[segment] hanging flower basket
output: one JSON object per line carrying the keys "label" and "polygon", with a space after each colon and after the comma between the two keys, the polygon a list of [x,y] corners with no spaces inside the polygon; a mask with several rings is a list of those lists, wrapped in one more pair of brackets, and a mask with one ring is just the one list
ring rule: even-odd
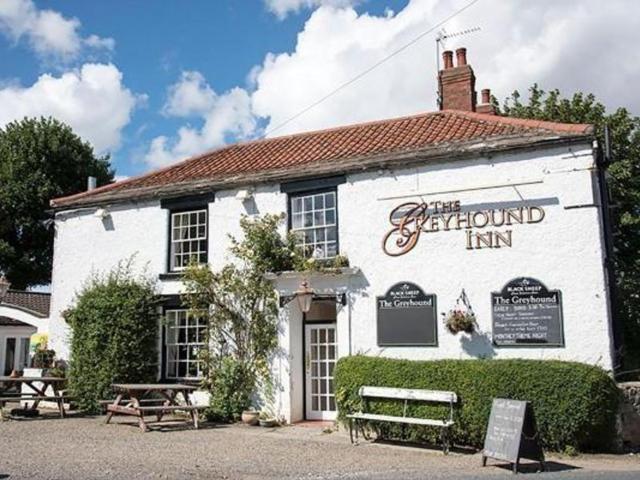
{"label": "hanging flower basket", "polygon": [[469,333],[470,334],[474,332],[476,327],[476,319],[473,313],[466,312],[455,309],[449,312],[445,319],[445,326],[453,335],[461,332]]}
{"label": "hanging flower basket", "polygon": [[456,306],[445,315],[444,322],[447,329],[454,335],[462,332],[470,334],[476,330],[477,326],[476,318],[467,296],[463,289],[456,302]]}

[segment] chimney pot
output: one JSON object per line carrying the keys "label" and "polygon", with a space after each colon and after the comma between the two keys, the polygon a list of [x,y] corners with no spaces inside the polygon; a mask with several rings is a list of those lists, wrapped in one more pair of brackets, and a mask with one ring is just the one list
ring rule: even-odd
{"label": "chimney pot", "polygon": [[490,98],[491,94],[490,93],[490,89],[482,89],[481,93],[482,99],[482,103],[485,104],[489,104],[490,102]]}
{"label": "chimney pot", "polygon": [[89,191],[95,189],[97,186],[97,178],[94,176],[89,176],[87,180],[87,190]]}
{"label": "chimney pot", "polygon": [[449,50],[443,52],[443,56],[444,70],[448,69],[453,68],[453,52]]}
{"label": "chimney pot", "polygon": [[463,66],[467,64],[466,53],[466,48],[462,47],[463,48],[458,48],[456,51],[457,63],[457,67],[459,67]]}

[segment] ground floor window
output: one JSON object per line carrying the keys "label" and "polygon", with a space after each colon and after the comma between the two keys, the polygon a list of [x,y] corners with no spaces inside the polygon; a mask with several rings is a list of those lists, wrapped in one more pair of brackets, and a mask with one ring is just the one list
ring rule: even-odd
{"label": "ground floor window", "polygon": [[203,365],[199,354],[206,343],[206,319],[201,315],[194,314],[185,309],[167,309],[165,313],[165,376],[170,379],[201,378]]}

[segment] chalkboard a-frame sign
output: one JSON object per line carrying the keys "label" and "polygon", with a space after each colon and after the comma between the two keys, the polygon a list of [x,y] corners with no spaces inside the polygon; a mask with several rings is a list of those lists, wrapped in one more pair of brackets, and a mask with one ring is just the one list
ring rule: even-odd
{"label": "chalkboard a-frame sign", "polygon": [[533,409],[530,402],[506,399],[494,399],[493,402],[482,455],[482,465],[486,466],[487,458],[491,458],[506,461],[512,463],[513,473],[517,473],[520,459],[524,458],[540,462],[541,471],[545,471],[544,455],[539,440]]}
{"label": "chalkboard a-frame sign", "polygon": [[391,287],[384,296],[376,297],[377,309],[377,342],[379,346],[437,346],[437,323],[436,296],[432,294],[427,294],[416,284],[409,282],[399,282]]}

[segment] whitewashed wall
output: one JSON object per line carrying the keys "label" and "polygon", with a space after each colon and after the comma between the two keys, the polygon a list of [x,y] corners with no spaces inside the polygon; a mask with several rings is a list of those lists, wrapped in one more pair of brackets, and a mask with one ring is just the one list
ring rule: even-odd
{"label": "whitewashed wall", "polygon": [[[341,250],[348,255],[353,265],[362,268],[364,278],[369,285],[353,306],[353,352],[418,359],[487,357],[496,358],[526,357],[531,358],[572,360],[599,365],[606,369],[612,369],[611,338],[603,253],[604,249],[593,170],[594,160],[590,146],[580,150],[558,150],[485,159],[423,168],[394,175],[369,173],[353,176],[339,189],[340,214]],[[422,287],[425,292],[437,294],[438,312],[446,312],[453,307],[463,287],[475,311],[481,332],[491,333],[491,292],[498,292],[511,279],[524,276],[537,278],[549,288],[562,290],[565,342],[564,348],[492,348],[488,337],[452,336],[439,324],[439,348],[377,348],[375,325],[375,298],[397,282],[410,281]],[[538,180],[543,183],[427,196],[430,201],[460,200],[463,205],[473,204],[482,209],[484,203],[530,200],[534,205],[537,199],[549,199],[544,220],[536,224],[513,225],[513,248],[466,250],[464,230],[423,234],[412,251],[400,257],[386,256],[381,249],[382,236],[389,228],[388,215],[393,207],[412,199],[382,200],[389,196],[438,191],[457,190]]]}
{"label": "whitewashed wall", "polygon": [[89,209],[57,213],[55,224],[54,258],[52,276],[52,296],[50,322],[50,344],[60,358],[68,358],[68,338],[69,330],[61,314],[74,303],[75,296],[92,274],[107,272],[121,261],[125,261],[135,255],[135,268],[140,272],[146,268],[149,273],[157,275],[165,270],[167,254],[167,228],[168,214],[155,203],[144,203],[113,206],[108,208],[111,213],[110,217],[102,220],[93,216],[95,209]]}
{"label": "whitewashed wall", "polygon": [[[338,313],[339,354],[360,353],[417,359],[490,357],[495,358],[517,357],[574,360],[612,368],[611,339],[607,293],[603,263],[603,243],[591,146],[586,144],[581,148],[548,150],[437,164],[397,171],[384,170],[351,175],[338,188],[340,249],[361,272],[348,278],[313,278],[314,286],[330,292],[332,286],[349,291],[349,304]],[[53,348],[63,356],[68,355],[66,327],[59,314],[72,304],[75,293],[93,270],[103,271],[135,253],[136,265],[155,275],[166,272],[168,213],[155,202],[110,207],[111,219],[106,222],[92,216],[95,209],[59,213],[56,218],[56,236],[52,290],[51,339]],[[479,210],[489,203],[545,199],[546,219],[538,224],[513,225],[513,248],[465,250],[464,230],[423,234],[413,251],[399,257],[386,256],[381,247],[382,237],[389,229],[388,217],[392,208],[406,201],[419,201],[418,193],[430,201],[460,200],[463,205],[475,204]],[[475,311],[482,335],[471,338],[447,333],[441,323],[438,327],[438,348],[379,348],[376,343],[376,296],[384,294],[395,282],[412,281],[426,292],[436,294],[439,314],[450,310],[464,287]],[[564,348],[492,348],[490,294],[499,291],[511,279],[524,276],[537,278],[549,288],[562,290],[565,343]],[[209,205],[210,261],[217,269],[227,261],[228,234],[239,234],[239,215],[286,212],[286,195],[280,192],[279,184],[258,188],[250,201],[244,203],[235,198],[236,190],[216,192],[216,200]],[[284,354],[275,366],[281,373],[281,408],[290,420],[301,417],[299,385],[302,367],[300,314],[284,308],[281,345]],[[298,288],[300,277],[275,282],[283,295]],[[159,282],[161,293],[177,293],[181,287],[177,281]],[[515,187],[507,185],[529,181],[539,182]],[[454,189],[459,193],[433,194]],[[407,198],[385,200],[399,195]]]}

